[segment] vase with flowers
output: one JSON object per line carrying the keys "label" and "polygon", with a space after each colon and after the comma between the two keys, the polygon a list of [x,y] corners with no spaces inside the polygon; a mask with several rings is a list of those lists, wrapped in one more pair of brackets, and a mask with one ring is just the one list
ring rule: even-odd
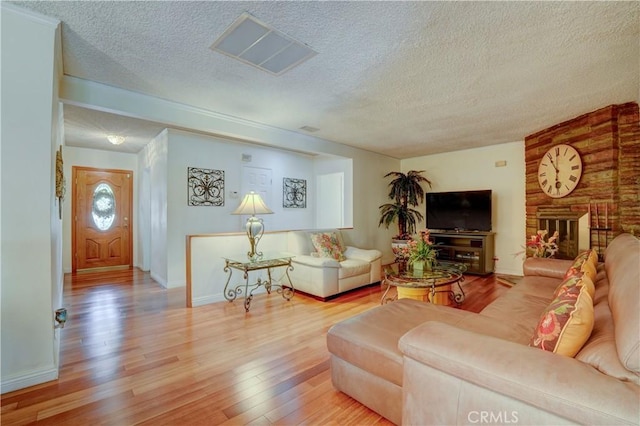
{"label": "vase with flowers", "polygon": [[531,236],[526,242],[525,253],[527,257],[534,257],[547,258],[555,256],[559,248],[557,242],[559,235],[557,230],[552,234],[554,235],[548,236],[548,230],[538,230],[536,234]]}
{"label": "vase with flowers", "polygon": [[419,232],[418,237],[413,239],[408,243],[407,252],[407,263],[416,271],[431,270],[436,261],[437,253],[438,253],[434,243],[430,238],[430,230],[423,230]]}

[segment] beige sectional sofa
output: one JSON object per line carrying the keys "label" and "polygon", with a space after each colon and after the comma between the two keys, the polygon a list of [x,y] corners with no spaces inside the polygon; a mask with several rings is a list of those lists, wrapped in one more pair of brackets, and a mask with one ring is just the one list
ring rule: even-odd
{"label": "beige sectional sofa", "polygon": [[[336,229],[326,229],[322,230],[311,230],[289,231],[287,235],[288,251],[295,255],[292,261],[293,269],[289,274],[297,291],[315,296],[320,299],[325,300],[350,290],[367,285],[380,282],[381,276],[381,260],[382,254],[379,250],[358,248],[345,244],[340,230]],[[327,233],[335,235],[343,249],[344,260],[340,261],[332,258],[320,256],[312,243],[311,235],[318,233]]]}
{"label": "beige sectional sofa", "polygon": [[572,261],[530,258],[524,264],[524,279],[478,314],[452,308],[404,299],[381,306],[336,324],[328,332],[327,343],[331,356],[332,379],[335,387],[397,424],[425,425],[460,424],[640,424],[640,240],[627,233],[615,238],[605,251],[604,262],[598,265],[593,299],[594,327],[586,342],[573,358],[528,346],[542,313],[549,304]]}

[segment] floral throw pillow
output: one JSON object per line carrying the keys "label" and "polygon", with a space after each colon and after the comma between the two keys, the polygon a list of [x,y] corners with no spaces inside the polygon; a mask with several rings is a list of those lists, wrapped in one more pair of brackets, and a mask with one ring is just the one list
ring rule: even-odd
{"label": "floral throw pillow", "polygon": [[567,291],[569,287],[576,286],[585,286],[588,293],[593,298],[595,294],[595,286],[593,281],[588,274],[579,272],[562,281],[562,282],[556,289],[554,293],[554,299],[558,297],[561,293]]}
{"label": "floral throw pillow", "polygon": [[570,266],[565,275],[565,278],[573,274],[577,271],[580,271],[585,263],[589,262],[595,269],[597,266],[598,261],[597,260],[597,255],[594,250],[590,249],[582,252],[575,257],[574,263]]}
{"label": "floral throw pillow", "polygon": [[[564,276],[565,280],[575,276],[581,277],[586,274],[594,284],[597,273],[597,256],[593,250],[588,250],[581,253],[574,259],[574,263],[568,268]],[[591,296],[593,297],[593,292],[591,292]]]}
{"label": "floral throw pillow", "polygon": [[557,296],[548,306],[543,313],[530,341],[529,346],[571,357],[575,356],[590,336],[594,326],[594,312],[592,299],[587,290],[586,286],[580,285],[574,285],[568,287]]}
{"label": "floral throw pillow", "polygon": [[311,238],[313,245],[320,256],[334,259],[338,261],[343,261],[347,258],[343,255],[344,249],[341,245],[338,236],[333,232],[328,233],[312,233]]}

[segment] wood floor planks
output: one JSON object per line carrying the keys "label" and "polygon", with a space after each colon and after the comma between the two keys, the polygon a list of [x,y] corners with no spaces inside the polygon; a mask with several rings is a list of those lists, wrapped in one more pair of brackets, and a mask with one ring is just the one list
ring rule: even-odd
{"label": "wood floor planks", "polygon": [[[288,303],[277,294],[255,296],[249,313],[245,313],[242,301],[217,303],[191,309],[185,308],[185,289],[164,289],[152,280],[148,274],[134,269],[107,272],[74,274],[65,276],[64,300],[69,312],[67,325],[61,332],[60,374],[58,380],[2,395],[1,424],[6,425],[44,424],[67,425],[103,424],[108,425],[281,425],[304,424],[340,425],[389,424],[386,420],[332,387],[325,333],[334,323],[379,305],[382,292],[380,286],[365,287],[323,303],[299,293]],[[467,276],[463,285],[467,297],[461,308],[477,312],[508,289],[492,277]]]}

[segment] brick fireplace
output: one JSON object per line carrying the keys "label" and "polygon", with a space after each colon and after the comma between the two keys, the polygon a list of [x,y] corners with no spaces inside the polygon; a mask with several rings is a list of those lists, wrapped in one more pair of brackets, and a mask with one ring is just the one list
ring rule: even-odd
{"label": "brick fireplace", "polygon": [[[543,226],[560,226],[559,231],[566,229],[566,235],[576,236],[577,242],[566,242],[567,250],[565,257],[569,257],[577,243],[578,249],[592,247],[601,255],[611,239],[622,232],[629,232],[640,236],[640,116],[637,102],[616,105],[611,105],[542,130],[525,138],[526,186],[526,236],[534,235]],[[580,153],[583,163],[583,174],[575,190],[564,198],[549,198],[539,187],[537,177],[538,164],[542,155],[550,148],[559,144],[570,144]],[[577,221],[578,230],[575,234],[569,222]],[[596,222],[596,208],[598,213]]]}

